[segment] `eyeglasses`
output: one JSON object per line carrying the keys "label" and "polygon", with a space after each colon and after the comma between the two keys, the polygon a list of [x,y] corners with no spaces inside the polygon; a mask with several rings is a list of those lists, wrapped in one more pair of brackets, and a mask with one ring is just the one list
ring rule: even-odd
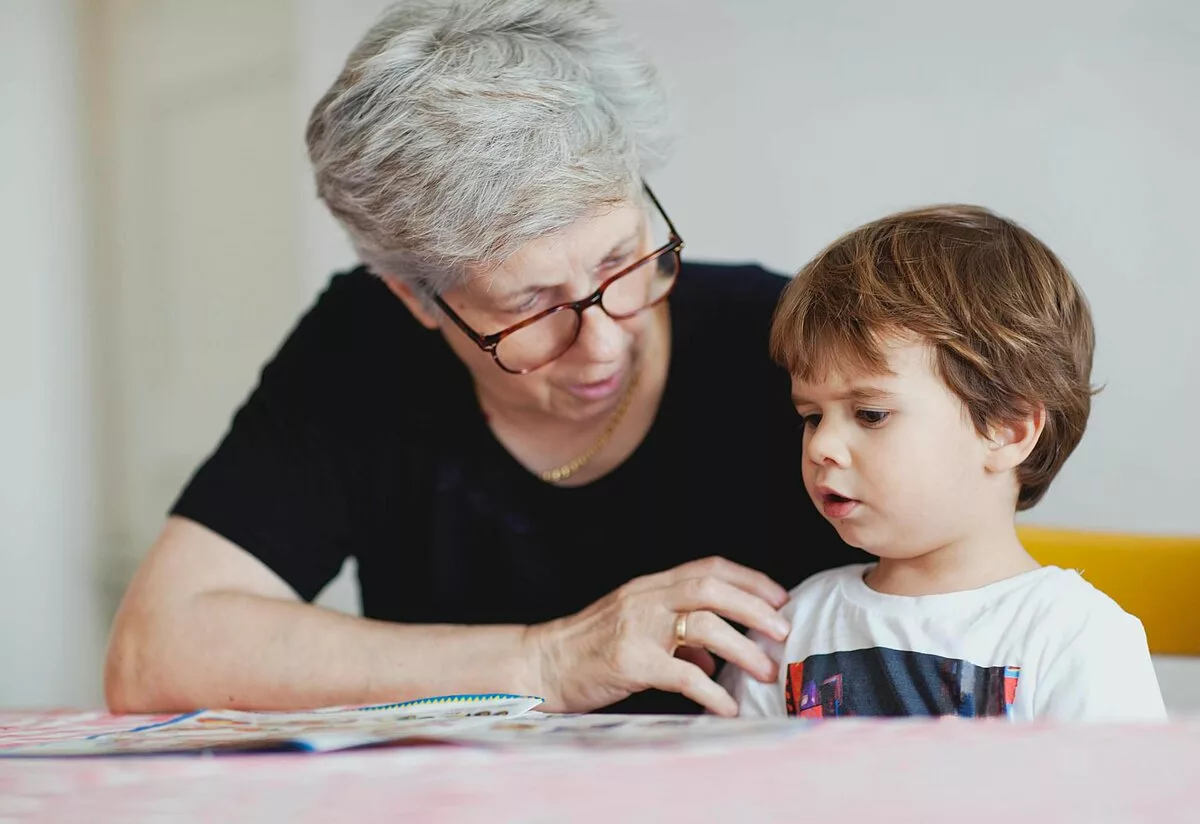
{"label": "eyeglasses", "polygon": [[441,310],[482,350],[490,353],[498,366],[511,374],[524,375],[550,363],[564,354],[577,340],[582,326],[583,312],[596,305],[614,320],[627,320],[659,304],[670,295],[682,266],[680,255],[684,242],[649,186],[642,185],[663,225],[659,234],[666,234],[666,241],[652,252],[608,278],[590,295],[581,300],[555,305],[494,334],[482,335],[468,325],[437,293],[431,296]]}

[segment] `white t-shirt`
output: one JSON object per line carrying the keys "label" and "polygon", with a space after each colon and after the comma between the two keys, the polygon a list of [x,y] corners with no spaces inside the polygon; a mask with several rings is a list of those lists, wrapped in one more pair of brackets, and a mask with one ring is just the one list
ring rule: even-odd
{"label": "white t-shirt", "polygon": [[1095,721],[1160,720],[1166,714],[1141,623],[1074,572],[1048,566],[973,590],[917,597],[882,594],[865,585],[864,576],[872,565],[860,564],[816,574],[795,588],[783,613],[793,630],[783,645],[754,633],[751,637],[781,664],[777,683],[765,684],[729,665],[719,679],[735,698],[743,716],[882,716],[915,715],[999,716],[1017,720],[1040,718]]}

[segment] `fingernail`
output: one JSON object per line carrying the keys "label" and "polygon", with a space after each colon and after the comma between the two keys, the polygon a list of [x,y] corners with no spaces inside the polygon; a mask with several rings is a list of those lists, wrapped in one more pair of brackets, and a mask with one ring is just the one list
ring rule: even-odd
{"label": "fingernail", "polygon": [[781,619],[779,619],[773,623],[775,630],[781,637],[781,639],[785,639],[790,632],[791,627],[789,623]]}

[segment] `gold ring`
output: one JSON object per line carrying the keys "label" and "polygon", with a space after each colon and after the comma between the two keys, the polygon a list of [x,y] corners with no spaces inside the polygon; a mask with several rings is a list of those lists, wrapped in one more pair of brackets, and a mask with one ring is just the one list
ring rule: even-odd
{"label": "gold ring", "polygon": [[674,635],[676,648],[686,646],[687,640],[687,622],[689,613],[679,613],[677,615],[674,627]]}

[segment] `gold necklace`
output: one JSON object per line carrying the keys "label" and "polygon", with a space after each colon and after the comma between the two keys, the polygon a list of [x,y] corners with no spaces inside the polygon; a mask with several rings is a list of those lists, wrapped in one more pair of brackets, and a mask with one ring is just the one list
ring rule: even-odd
{"label": "gold necklace", "polygon": [[570,477],[590,461],[608,442],[630,406],[640,373],[640,369],[633,373],[630,383],[616,410],[598,440],[585,452],[567,463],[555,468],[541,472],[539,476],[542,481],[550,483],[560,482]]}

